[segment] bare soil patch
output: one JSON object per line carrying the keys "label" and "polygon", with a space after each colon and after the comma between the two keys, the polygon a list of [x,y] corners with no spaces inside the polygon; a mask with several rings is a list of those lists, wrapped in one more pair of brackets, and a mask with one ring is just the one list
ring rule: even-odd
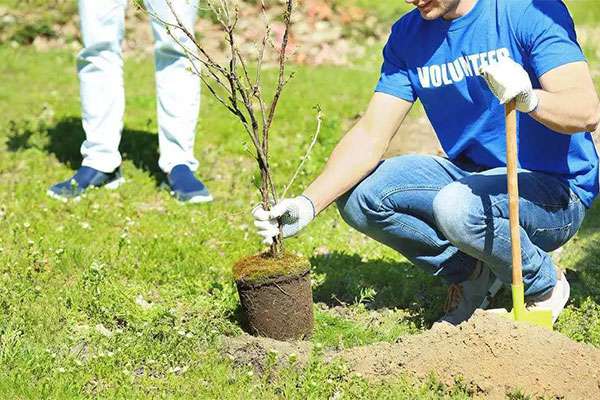
{"label": "bare soil patch", "polygon": [[[459,379],[471,389],[475,397],[489,399],[503,399],[510,391],[521,390],[530,395],[572,399],[600,399],[600,350],[588,345],[572,341],[562,334],[512,321],[503,317],[479,311],[470,320],[456,327],[448,326],[438,326],[421,334],[402,337],[395,343],[384,343],[325,353],[326,360],[341,359],[347,363],[352,372],[360,374],[368,380],[379,381],[403,375],[421,379],[433,373],[444,383],[451,385]],[[299,366],[308,359],[310,342],[289,343],[246,337],[242,340],[232,339],[225,343],[226,353],[238,361],[263,368],[271,348],[282,357],[280,363],[287,364],[285,355],[294,354]]]}
{"label": "bare soil patch", "polygon": [[285,342],[263,337],[256,337],[246,334],[236,337],[224,338],[223,345],[223,355],[232,360],[235,366],[239,366],[246,365],[251,366],[259,373],[263,373],[270,359],[274,359],[274,368],[280,368],[293,365],[304,366],[308,363],[312,347],[311,343],[307,341]]}

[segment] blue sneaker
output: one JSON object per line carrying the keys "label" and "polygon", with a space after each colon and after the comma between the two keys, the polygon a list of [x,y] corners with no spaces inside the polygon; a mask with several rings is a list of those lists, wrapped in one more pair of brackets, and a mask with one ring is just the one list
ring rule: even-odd
{"label": "blue sneaker", "polygon": [[171,172],[167,175],[168,185],[172,195],[178,200],[185,203],[203,203],[212,201],[213,197],[203,183],[196,178],[188,166],[181,164],[172,168]]}
{"label": "blue sneaker", "polygon": [[73,177],[68,180],[53,185],[46,193],[51,197],[65,202],[70,199],[75,200],[79,200],[82,194],[90,187],[105,187],[109,189],[116,189],[125,182],[119,167],[113,173],[105,173],[90,167],[82,166],[78,170]]}

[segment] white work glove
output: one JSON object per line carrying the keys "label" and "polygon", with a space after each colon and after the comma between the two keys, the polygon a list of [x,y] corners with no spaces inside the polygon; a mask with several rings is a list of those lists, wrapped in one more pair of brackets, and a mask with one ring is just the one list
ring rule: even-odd
{"label": "white work glove", "polygon": [[264,210],[261,204],[253,209],[252,213],[255,220],[254,224],[257,228],[257,232],[263,239],[263,243],[269,245],[273,243],[273,238],[279,234],[279,226],[278,219],[280,218],[282,225],[282,232],[284,238],[292,236],[296,234],[313,220],[315,216],[315,209],[311,200],[307,197],[302,195],[291,199],[284,199],[272,207],[270,211]]}
{"label": "white work glove", "polygon": [[533,111],[538,105],[539,99],[533,90],[531,81],[527,73],[523,67],[508,57],[503,57],[496,63],[481,67],[480,71],[494,95],[498,98],[502,105],[513,99],[516,99],[516,110],[526,113]]}

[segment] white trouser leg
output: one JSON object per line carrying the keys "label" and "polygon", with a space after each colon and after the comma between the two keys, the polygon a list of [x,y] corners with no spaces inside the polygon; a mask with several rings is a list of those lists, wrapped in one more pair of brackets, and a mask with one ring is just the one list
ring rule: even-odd
{"label": "white trouser leg", "polygon": [[[155,58],[160,157],[159,166],[165,173],[169,173],[174,166],[180,164],[188,165],[193,172],[198,168],[198,162],[193,155],[195,132],[200,103],[200,81],[198,76],[192,72],[192,66],[181,45],[190,51],[194,51],[194,45],[180,30],[172,29],[172,33],[176,36],[177,40],[173,39],[159,21],[152,19],[152,25],[155,41]],[[198,0],[172,0],[177,15],[190,32],[193,32],[197,13]],[[145,0],[147,9],[169,23],[177,23],[165,0]],[[199,71],[199,65],[195,64]]]}
{"label": "white trouser leg", "polygon": [[122,69],[123,65],[121,46],[124,33],[124,23],[127,0],[79,0],[79,9],[84,49],[78,55],[77,62],[82,110],[83,127],[87,138],[80,148],[83,159],[82,165],[91,167],[104,172],[112,172],[122,163],[118,148],[122,131],[125,100]]}

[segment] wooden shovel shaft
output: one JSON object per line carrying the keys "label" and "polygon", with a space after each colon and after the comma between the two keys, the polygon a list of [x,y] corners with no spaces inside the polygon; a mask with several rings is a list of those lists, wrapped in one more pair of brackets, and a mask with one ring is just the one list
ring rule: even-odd
{"label": "wooden shovel shaft", "polygon": [[512,261],[512,292],[513,308],[512,315],[515,321],[524,321],[547,328],[551,330],[553,325],[552,314],[551,310],[542,310],[530,311],[526,309],[524,299],[524,288],[522,272],[520,232],[519,213],[519,202],[518,179],[517,171],[518,165],[517,132],[517,117],[515,100],[505,104],[506,143],[508,196],[509,200],[509,216],[511,243]]}
{"label": "wooden shovel shaft", "polygon": [[520,233],[519,212],[519,196],[517,170],[518,166],[517,155],[517,117],[515,99],[505,104],[506,137],[507,149],[507,178],[508,184],[509,214],[512,260],[512,286],[523,285],[522,271]]}

